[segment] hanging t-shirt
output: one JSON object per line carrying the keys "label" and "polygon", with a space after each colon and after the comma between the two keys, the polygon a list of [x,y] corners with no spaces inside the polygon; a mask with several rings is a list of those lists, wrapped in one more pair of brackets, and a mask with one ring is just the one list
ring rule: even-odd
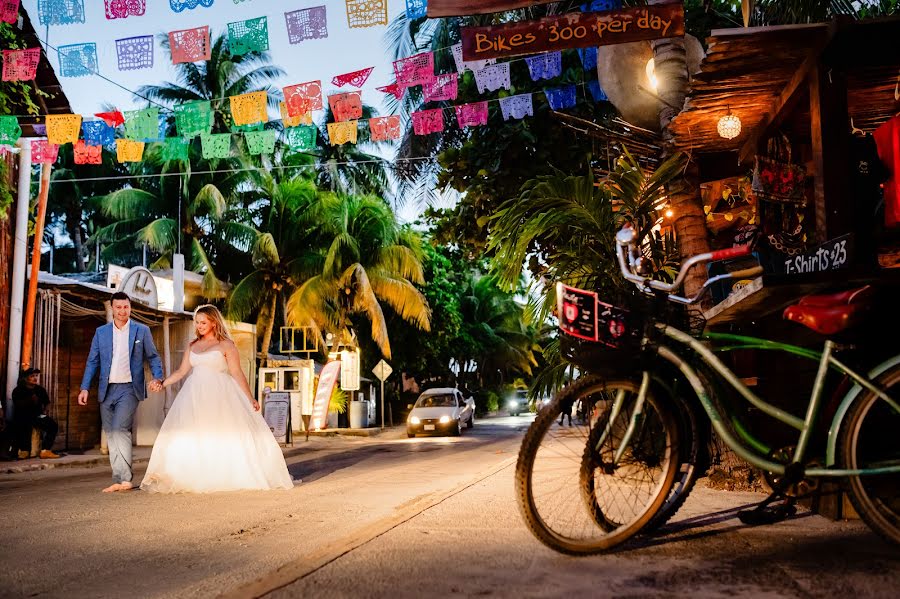
{"label": "hanging t-shirt", "polygon": [[848,146],[851,163],[851,172],[854,207],[854,229],[856,233],[856,253],[865,261],[874,260],[878,239],[883,225],[882,184],[889,179],[890,173],[879,158],[877,145],[872,135],[851,135]]}
{"label": "hanging t-shirt", "polygon": [[874,136],[877,146],[878,155],[891,176],[884,182],[884,215],[886,227],[895,227],[900,225],[900,181],[898,177],[900,173],[900,117],[895,116],[875,130]]}

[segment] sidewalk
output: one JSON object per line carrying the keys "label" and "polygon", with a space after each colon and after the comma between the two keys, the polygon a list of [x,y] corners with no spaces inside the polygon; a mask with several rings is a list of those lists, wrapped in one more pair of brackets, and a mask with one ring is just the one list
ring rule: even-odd
{"label": "sidewalk", "polygon": [[[304,433],[296,435],[292,444],[281,447],[285,458],[293,457],[309,451],[320,451],[334,446],[335,442],[348,441],[362,441],[367,439],[390,440],[405,438],[405,426],[359,429],[333,429],[311,433],[307,442]],[[0,475],[13,474],[58,468],[108,466],[109,462],[108,455],[95,448],[76,454],[68,454],[56,459],[46,459],[32,458],[21,460],[0,462]],[[134,446],[133,451],[133,466],[149,462],[152,446]]]}

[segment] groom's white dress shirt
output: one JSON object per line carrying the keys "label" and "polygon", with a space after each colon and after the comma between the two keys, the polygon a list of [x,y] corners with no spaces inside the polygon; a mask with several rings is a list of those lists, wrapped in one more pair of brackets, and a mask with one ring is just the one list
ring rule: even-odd
{"label": "groom's white dress shirt", "polygon": [[132,383],[132,378],[130,369],[129,340],[130,319],[120,330],[113,322],[113,351],[111,367],[109,379],[109,383]]}

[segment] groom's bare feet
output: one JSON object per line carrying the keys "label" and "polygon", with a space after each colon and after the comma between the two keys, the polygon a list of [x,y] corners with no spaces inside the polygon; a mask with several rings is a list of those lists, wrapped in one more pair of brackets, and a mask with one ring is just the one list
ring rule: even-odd
{"label": "groom's bare feet", "polygon": [[120,483],[115,483],[106,488],[102,490],[103,493],[107,493],[132,490],[133,486],[131,482],[122,482]]}

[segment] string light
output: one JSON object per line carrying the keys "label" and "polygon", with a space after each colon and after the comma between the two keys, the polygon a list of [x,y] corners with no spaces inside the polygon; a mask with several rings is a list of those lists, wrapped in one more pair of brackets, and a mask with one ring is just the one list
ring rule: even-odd
{"label": "string light", "polygon": [[720,118],[717,124],[717,130],[720,136],[726,139],[733,139],[740,135],[741,131],[741,121],[736,115],[732,114],[729,107],[726,115]]}

